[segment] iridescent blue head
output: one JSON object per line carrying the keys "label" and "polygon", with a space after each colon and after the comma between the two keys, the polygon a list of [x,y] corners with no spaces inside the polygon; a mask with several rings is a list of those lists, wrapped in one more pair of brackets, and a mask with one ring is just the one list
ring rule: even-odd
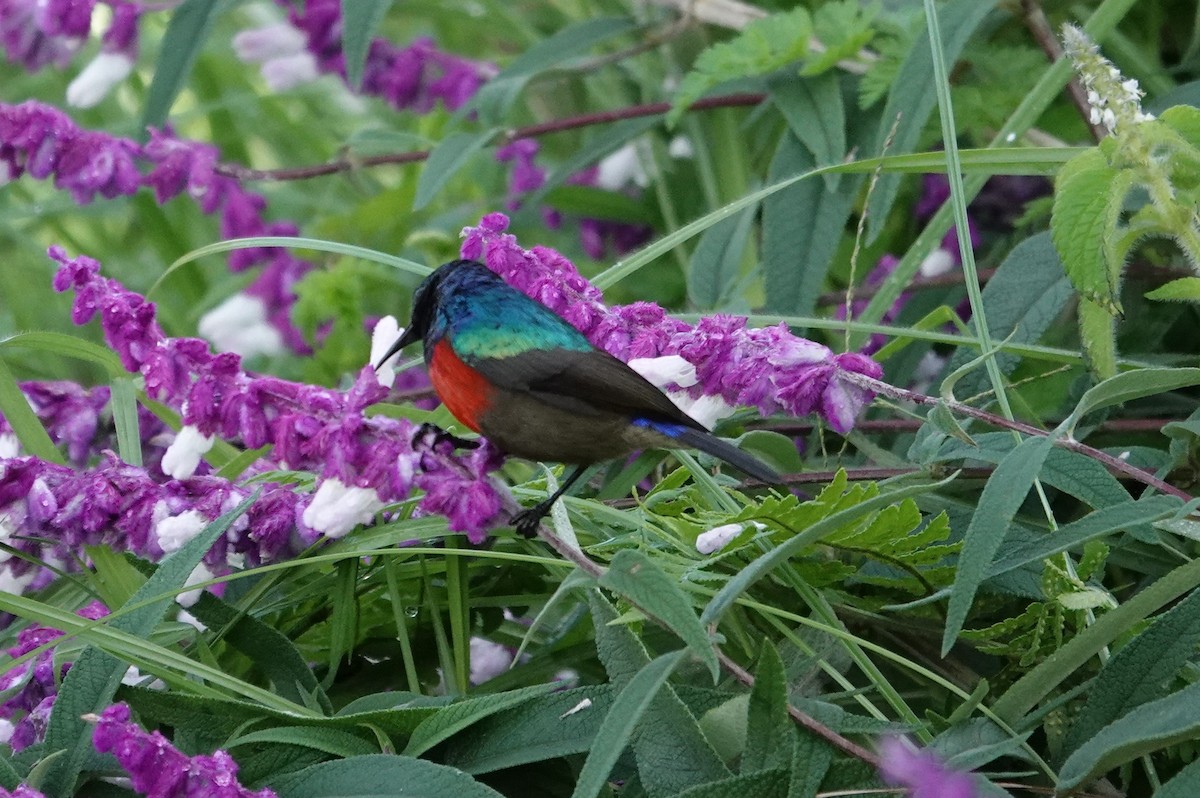
{"label": "iridescent blue head", "polygon": [[448,334],[459,354],[468,357],[504,357],[531,349],[552,347],[586,352],[592,348],[584,336],[553,311],[510,286],[500,277],[478,261],[460,259],[442,265],[427,277],[414,292],[412,316],[408,327],[380,362],[384,361],[411,343],[423,339],[427,350]]}

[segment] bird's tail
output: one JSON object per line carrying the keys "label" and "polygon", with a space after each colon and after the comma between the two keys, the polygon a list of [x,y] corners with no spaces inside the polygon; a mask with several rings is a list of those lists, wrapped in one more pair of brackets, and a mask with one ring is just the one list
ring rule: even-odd
{"label": "bird's tail", "polygon": [[668,434],[684,447],[697,449],[719,458],[755,478],[766,483],[777,484],[782,481],[781,476],[772,468],[753,455],[741,450],[724,440],[704,431],[673,424]]}

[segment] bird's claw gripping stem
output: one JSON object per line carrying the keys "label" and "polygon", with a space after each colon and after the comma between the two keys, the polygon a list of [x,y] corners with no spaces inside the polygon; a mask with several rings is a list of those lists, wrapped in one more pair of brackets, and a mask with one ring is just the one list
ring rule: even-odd
{"label": "bird's claw gripping stem", "polygon": [[454,448],[472,450],[477,448],[482,444],[477,440],[470,440],[458,437],[430,422],[424,422],[413,437],[413,444],[428,437],[432,438],[431,445],[435,446],[442,442],[450,442]]}

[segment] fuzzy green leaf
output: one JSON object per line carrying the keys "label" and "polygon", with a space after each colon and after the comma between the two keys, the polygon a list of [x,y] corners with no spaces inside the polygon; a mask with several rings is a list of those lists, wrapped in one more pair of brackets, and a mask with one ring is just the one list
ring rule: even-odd
{"label": "fuzzy green leaf", "polygon": [[740,768],[742,774],[789,766],[792,754],[794,727],[787,710],[788,686],[783,663],[777,650],[768,638],[764,638],[746,715],[746,741]]}
{"label": "fuzzy green leaf", "polygon": [[450,134],[435,147],[427,160],[419,178],[413,202],[413,211],[419,210],[429,204],[449,180],[469,162],[473,155],[489,143],[499,130],[494,128],[477,133],[458,132]]}
{"label": "fuzzy green leaf", "polygon": [[342,41],[347,80],[350,87],[356,91],[360,89],[366,60],[372,37],[392,4],[392,0],[341,0],[342,24]]}
{"label": "fuzzy green leaf", "polygon": [[853,57],[870,42],[874,34],[872,23],[877,7],[865,6],[857,0],[844,0],[840,2],[825,3],[817,8],[813,16],[814,34],[825,48],[824,52],[807,60],[801,72],[804,75],[817,75],[833,68],[840,60]]}
{"label": "fuzzy green leaf", "polygon": [[697,786],[679,794],[676,798],[726,798],[730,796],[754,796],[754,798],[787,798],[790,781],[790,772],[784,768],[774,768],[767,770],[761,770]]}
{"label": "fuzzy green leaf", "polygon": [[1103,408],[1126,403],[1134,400],[1200,384],[1200,368],[1148,368],[1124,372],[1102,382],[1086,391],[1074,410],[1061,426],[1063,430],[1070,432],[1087,413]]}
{"label": "fuzzy green leaf", "polygon": [[457,798],[502,798],[500,793],[475,781],[461,771],[428,761],[395,754],[373,754],[323,762],[286,776],[273,785],[278,798],[392,798],[400,794],[431,796],[453,796]]}
{"label": "fuzzy green leaf", "polygon": [[1180,691],[1160,699],[1146,703],[1123,715],[1119,723],[1111,723],[1085,742],[1069,756],[1059,772],[1058,790],[1066,791],[1080,784],[1091,775],[1101,773],[1150,752],[1183,742],[1195,740],[1200,730],[1200,683],[1194,683]]}
{"label": "fuzzy green leaf", "polygon": [[964,623],[975,595],[1007,533],[1009,526],[1028,493],[1054,442],[1048,437],[1026,438],[1002,460],[987,482],[965,536],[957,573],[951,592],[942,644],[942,656],[946,655],[953,646]]}
{"label": "fuzzy green leaf", "polygon": [[1184,277],[1172,281],[1146,293],[1146,298],[1158,301],[1171,301],[1200,303],[1200,277]]}
{"label": "fuzzy green leaf", "polygon": [[1118,293],[1122,263],[1112,263],[1110,249],[1117,238],[1117,228],[1125,197],[1132,185],[1134,173],[1113,168],[1100,150],[1096,148],[1077,156],[1064,166],[1057,180],[1051,222],[1052,238],[1070,280],[1080,294],[1115,315],[1122,313]]}
{"label": "fuzzy green leaf", "polygon": [[147,91],[140,128],[154,127],[159,129],[165,124],[172,106],[188,78],[195,61],[206,42],[216,16],[228,5],[228,0],[186,0],[173,10],[159,48],[159,57],[150,86]]}
{"label": "fuzzy green leaf", "polygon": [[510,709],[532,699],[553,691],[558,686],[553,683],[546,683],[508,692],[474,697],[457,702],[439,710],[436,714],[421,723],[414,731],[404,752],[408,756],[419,756],[434,746],[475,723],[493,714]]}
{"label": "fuzzy green leaf", "polygon": [[781,68],[806,56],[813,31],[813,21],[808,11],[801,6],[788,12],[777,14],[750,23],[736,39],[713,45],[698,56],[692,69],[682,81],[667,118],[668,124],[674,125],[685,110],[710,89],[726,81],[764,74]]}
{"label": "fuzzy green leaf", "polygon": [[757,213],[757,206],[751,204],[739,214],[722,220],[706,230],[700,238],[689,262],[687,276],[688,295],[693,305],[702,310],[711,310],[719,308],[728,300],[739,278],[741,264]]}

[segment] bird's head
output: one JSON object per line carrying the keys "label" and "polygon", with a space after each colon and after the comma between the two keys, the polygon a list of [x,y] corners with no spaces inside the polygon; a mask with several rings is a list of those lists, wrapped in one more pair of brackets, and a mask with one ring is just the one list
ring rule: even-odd
{"label": "bird's head", "polygon": [[375,366],[376,369],[394,355],[410,344],[425,339],[434,323],[437,312],[445,294],[458,288],[464,279],[482,272],[496,279],[491,271],[477,261],[460,259],[445,263],[426,277],[414,291],[412,311],[408,327]]}

